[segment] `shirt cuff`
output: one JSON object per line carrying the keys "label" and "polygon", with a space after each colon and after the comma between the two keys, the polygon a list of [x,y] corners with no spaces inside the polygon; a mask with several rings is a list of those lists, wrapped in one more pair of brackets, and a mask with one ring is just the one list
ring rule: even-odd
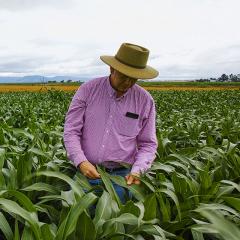
{"label": "shirt cuff", "polygon": [[144,174],[145,171],[147,171],[142,168],[138,166],[134,166],[134,164],[131,169],[131,173],[133,173]]}
{"label": "shirt cuff", "polygon": [[87,161],[87,159],[84,154],[78,153],[76,154],[68,155],[68,158],[72,161],[76,168],[78,168],[79,164],[80,164],[84,161]]}

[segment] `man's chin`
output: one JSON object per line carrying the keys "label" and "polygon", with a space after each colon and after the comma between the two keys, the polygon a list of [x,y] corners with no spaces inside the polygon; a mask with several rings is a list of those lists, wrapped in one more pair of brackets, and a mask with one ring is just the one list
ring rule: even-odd
{"label": "man's chin", "polygon": [[127,89],[118,89],[118,92],[125,93],[129,90]]}

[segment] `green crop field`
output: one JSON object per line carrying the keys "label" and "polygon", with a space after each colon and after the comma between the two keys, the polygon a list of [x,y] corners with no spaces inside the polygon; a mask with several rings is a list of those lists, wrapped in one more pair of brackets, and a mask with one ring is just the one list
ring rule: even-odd
{"label": "green crop field", "polygon": [[[110,176],[102,168],[98,167],[104,184],[97,187],[103,190],[100,196],[95,194],[94,190],[83,175],[75,169],[67,158],[63,143],[63,131],[64,119],[74,92],[48,91],[44,93],[32,92],[0,93],[0,239],[15,240],[85,240],[106,239],[120,240],[127,239],[144,240],[164,240],[168,239],[185,240],[240,240],[240,91],[227,91],[150,91],[156,103],[157,117],[156,121],[159,146],[157,156],[151,169],[141,177],[141,185],[135,185],[127,186],[124,178],[117,176]],[[122,205],[112,185],[112,181],[130,190],[133,195],[133,199]],[[89,209],[93,204],[97,204],[95,216],[91,216]]]}

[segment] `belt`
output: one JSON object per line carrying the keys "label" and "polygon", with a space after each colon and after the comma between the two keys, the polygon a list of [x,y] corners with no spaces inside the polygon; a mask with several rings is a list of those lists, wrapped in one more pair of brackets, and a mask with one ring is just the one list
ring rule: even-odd
{"label": "belt", "polygon": [[112,172],[121,170],[125,170],[128,168],[124,167],[112,168],[108,168],[104,167],[106,172]]}

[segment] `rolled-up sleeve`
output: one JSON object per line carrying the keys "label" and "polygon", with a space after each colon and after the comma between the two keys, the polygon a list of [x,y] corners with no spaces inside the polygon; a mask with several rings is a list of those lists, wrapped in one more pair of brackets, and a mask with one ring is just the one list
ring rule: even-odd
{"label": "rolled-up sleeve", "polygon": [[74,96],[72,100],[65,118],[64,129],[64,133],[63,135],[65,148],[67,152],[67,156],[74,164],[77,167],[79,164],[87,159],[82,148],[81,143],[82,130],[84,122],[84,116],[86,108],[87,90],[83,84],[77,91]]}
{"label": "rolled-up sleeve", "polygon": [[138,136],[137,137],[137,146],[138,150],[135,156],[135,161],[132,167],[131,172],[132,173],[138,173],[142,172],[143,173],[148,169],[149,169],[156,156],[156,153],[158,145],[156,134],[156,125],[155,123],[156,119],[155,104],[153,99],[152,98],[150,105],[150,110],[148,116],[148,117],[143,120],[143,126]]}

